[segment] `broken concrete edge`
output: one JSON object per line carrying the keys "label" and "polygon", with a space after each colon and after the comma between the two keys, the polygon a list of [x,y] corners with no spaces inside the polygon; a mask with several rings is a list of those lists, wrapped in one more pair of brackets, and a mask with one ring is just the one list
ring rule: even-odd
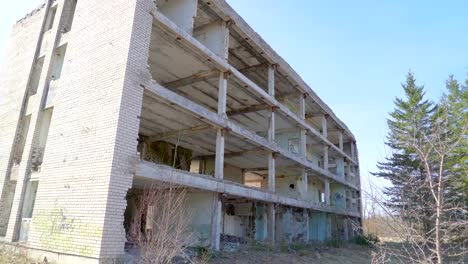
{"label": "broken concrete edge", "polygon": [[355,140],[355,136],[346,125],[342,122],[325,102],[321,99],[318,96],[313,90],[287,62],[275,51],[271,47],[258,33],[251,28],[243,18],[239,16],[231,6],[225,0],[208,0],[210,1],[202,0],[213,4],[209,5],[217,12],[220,17],[227,21],[233,21],[231,28],[237,31],[242,36],[249,38],[249,44],[263,52],[263,55],[270,63],[278,65],[280,69],[284,70],[287,75],[292,77],[302,90],[308,94],[325,112]]}
{"label": "broken concrete edge", "polygon": [[207,191],[247,198],[264,202],[290,206],[321,212],[338,214],[346,216],[360,217],[359,212],[353,212],[330,207],[317,205],[310,202],[269,192],[253,187],[246,186],[241,184],[225,180],[216,179],[207,175],[202,175],[181,170],[178,170],[166,165],[158,164],[146,161],[142,161],[137,165],[135,177],[142,177],[146,179],[155,180],[170,183],[174,183],[182,186],[195,188]]}
{"label": "broken concrete edge", "polygon": [[281,154],[282,156],[306,167],[311,171],[315,173],[348,186],[359,191],[359,188],[343,179],[340,178],[315,166],[310,162],[286,151],[279,147],[275,144],[256,134],[237,125],[233,122],[221,117],[202,106],[199,105],[177,94],[162,86],[154,80],[152,80],[150,85],[146,85],[141,84],[141,86],[149,92],[156,99],[164,100],[181,108],[185,111],[197,117],[203,117],[203,120],[209,124],[221,128],[227,128],[238,136],[247,139],[256,145],[267,149],[270,151]]}
{"label": "broken concrete edge", "polygon": [[228,64],[228,62],[222,59],[213,52],[207,48],[197,40],[186,32],[178,27],[177,25],[156,9],[153,9],[152,14],[155,20],[166,33],[176,36],[176,37],[181,44],[188,47],[193,52],[199,55],[210,58],[212,63],[221,71],[230,72],[243,84],[245,88],[249,89],[263,99],[266,104],[276,108],[286,117],[291,119],[300,126],[306,129],[312,134],[317,137],[323,142],[329,146],[335,151],[352,162],[356,165],[359,165],[357,160],[355,160],[332,143],[306,122],[302,120],[295,114],[283,105],[272,96],[267,93],[256,84],[232,66]]}
{"label": "broken concrete edge", "polygon": [[[25,21],[29,18],[37,13],[46,7],[46,2],[48,1],[43,1],[45,2],[41,4],[33,10],[25,15],[23,17],[16,21],[15,25]],[[56,1],[54,0],[53,0],[54,2]]]}

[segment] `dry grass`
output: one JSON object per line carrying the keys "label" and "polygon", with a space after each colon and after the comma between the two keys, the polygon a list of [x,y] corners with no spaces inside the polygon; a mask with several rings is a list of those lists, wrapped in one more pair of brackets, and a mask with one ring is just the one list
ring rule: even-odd
{"label": "dry grass", "polygon": [[306,246],[298,249],[283,250],[279,249],[242,249],[238,252],[228,253],[222,253],[211,261],[210,263],[219,264],[237,263],[242,264],[257,264],[261,263],[278,264],[293,263],[316,264],[336,264],[340,263],[349,264],[360,264],[371,263],[372,248],[349,244],[339,248],[337,248]]}
{"label": "dry grass", "polygon": [[171,263],[177,256],[184,256],[184,251],[192,242],[192,235],[189,231],[189,226],[191,218],[190,213],[185,210],[184,205],[187,190],[163,185],[159,186],[155,185],[143,190],[137,200],[137,213],[134,217],[130,230],[131,238],[137,245],[139,249],[138,263],[150,264]]}
{"label": "dry grass", "polygon": [[26,264],[30,264],[34,262],[29,261],[24,254],[21,254],[17,251],[7,247],[0,245],[0,264]]}

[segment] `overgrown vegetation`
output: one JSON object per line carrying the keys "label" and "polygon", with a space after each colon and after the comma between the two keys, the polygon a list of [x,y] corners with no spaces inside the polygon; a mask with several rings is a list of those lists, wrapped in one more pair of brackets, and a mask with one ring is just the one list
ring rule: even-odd
{"label": "overgrown vegetation", "polygon": [[[371,193],[367,199],[378,205],[380,215],[373,214],[375,225],[380,225],[400,238],[401,247],[398,251],[382,245],[380,253],[374,257],[374,263],[385,263],[394,256],[403,262],[424,263],[443,263],[447,259],[463,262],[468,252],[466,248],[468,241],[468,213],[466,204],[468,197],[468,135],[467,131],[468,117],[468,78],[462,86],[451,75],[446,83],[447,92],[435,103],[425,98],[424,86],[418,85],[413,74],[408,72],[406,81],[402,86],[405,93],[405,98],[395,98],[395,110],[391,112],[388,120],[389,132],[386,144],[392,152],[385,161],[378,164],[379,171],[373,175],[389,180],[392,184],[381,193]],[[382,195],[389,198],[383,200]]]}
{"label": "overgrown vegetation", "polygon": [[138,263],[151,264],[172,263],[175,258],[181,256],[185,256],[185,249],[193,242],[192,234],[189,230],[189,225],[191,220],[190,213],[186,210],[185,205],[186,190],[172,186],[163,185],[153,186],[143,189],[138,196],[136,203],[136,213],[130,227],[130,239],[135,242],[139,250]]}
{"label": "overgrown vegetation", "polygon": [[0,246],[0,263],[3,264],[9,263],[22,264],[29,264],[31,263],[27,258],[25,254],[21,254],[18,250],[14,250],[5,246],[1,245]]}
{"label": "overgrown vegetation", "polygon": [[365,234],[356,236],[354,239],[354,243],[364,246],[373,246],[380,242],[380,240],[377,235],[370,233],[369,234]]}

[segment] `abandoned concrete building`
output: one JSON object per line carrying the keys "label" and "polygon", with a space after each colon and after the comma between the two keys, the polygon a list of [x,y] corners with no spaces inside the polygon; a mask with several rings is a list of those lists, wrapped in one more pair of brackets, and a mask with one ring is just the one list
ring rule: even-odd
{"label": "abandoned concrete building", "polygon": [[351,239],[361,228],[361,210],[358,153],[354,136],[347,127],[301,78],[224,0],[49,0],[14,25],[0,81],[0,241],[26,247],[33,254],[49,255],[65,263],[97,263],[122,256],[129,241],[124,224],[132,214],[130,193],[157,183],[173,184],[187,189],[186,207],[194,212],[190,226],[199,241],[218,250],[227,238],[276,242],[314,242]]}

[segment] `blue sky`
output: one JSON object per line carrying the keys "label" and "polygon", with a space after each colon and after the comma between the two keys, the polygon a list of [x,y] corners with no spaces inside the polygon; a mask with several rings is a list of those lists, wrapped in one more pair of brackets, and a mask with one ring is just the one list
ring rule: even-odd
{"label": "blue sky", "polygon": [[[454,74],[457,79],[464,79],[468,70],[468,1],[415,1],[391,0],[384,1],[358,0],[354,1],[336,0],[323,1],[313,0],[282,1],[278,0],[227,0],[233,7],[303,78],[349,127],[357,137],[361,166],[361,175],[366,177],[369,171],[374,171],[376,162],[385,156],[384,140],[387,128],[385,119],[393,107],[393,98],[402,95],[401,83],[409,69],[413,71],[420,83],[424,84],[429,98],[436,100],[444,90],[444,83],[449,74]],[[19,18],[43,2],[41,0],[6,1],[0,10],[0,62],[2,64],[11,27]]]}

